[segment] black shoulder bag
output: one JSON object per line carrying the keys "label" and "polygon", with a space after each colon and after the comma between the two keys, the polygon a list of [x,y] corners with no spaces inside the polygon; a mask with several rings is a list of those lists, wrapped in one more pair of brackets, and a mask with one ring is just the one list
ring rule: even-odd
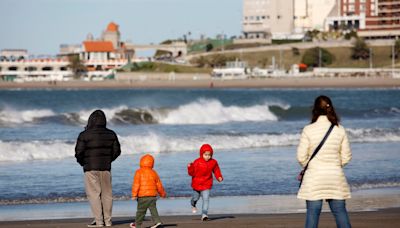
{"label": "black shoulder bag", "polygon": [[302,183],[304,174],[307,169],[310,162],[315,156],[321,148],[330,134],[332,130],[335,125],[333,124],[332,124],[329,129],[320,143],[316,148],[313,153],[311,157],[304,168],[302,170],[298,175],[297,178],[300,183],[299,184],[299,189]]}

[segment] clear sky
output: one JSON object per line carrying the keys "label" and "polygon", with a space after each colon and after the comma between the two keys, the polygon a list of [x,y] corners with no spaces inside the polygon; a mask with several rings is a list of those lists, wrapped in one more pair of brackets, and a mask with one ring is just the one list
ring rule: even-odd
{"label": "clear sky", "polygon": [[138,44],[158,43],[164,40],[178,38],[189,32],[193,33],[191,38],[199,38],[201,33],[209,37],[214,37],[219,33],[224,33],[229,37],[235,35],[240,35],[241,29],[242,0],[0,0],[0,49],[28,49],[29,54],[58,54],[60,44],[79,44],[85,39],[88,33],[92,33],[95,38],[100,37],[101,33],[105,29],[109,22],[113,21],[119,25],[123,42],[128,40]]}

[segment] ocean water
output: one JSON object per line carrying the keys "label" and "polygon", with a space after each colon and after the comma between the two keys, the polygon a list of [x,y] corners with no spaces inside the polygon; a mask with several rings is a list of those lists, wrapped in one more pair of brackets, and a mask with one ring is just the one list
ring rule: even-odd
{"label": "ocean water", "polygon": [[155,169],[159,174],[169,197],[186,197],[191,195],[190,181],[185,165],[199,156],[198,149],[204,143],[210,143],[215,149],[214,157],[219,163],[225,179],[222,183],[214,182],[212,196],[294,195],[298,190],[296,176],[300,168],[296,160],[296,149],[302,128],[309,123],[312,104],[316,96],[323,94],[331,97],[349,136],[354,158],[344,170],[353,191],[400,186],[400,89],[239,89],[121,90],[0,90],[0,205],[27,204],[54,202],[76,202],[85,200],[82,169],[74,159],[74,148],[77,136],[82,131],[91,112],[96,109],[104,110],[108,120],[108,127],[117,133],[122,147],[122,154],[112,165],[113,192],[116,199],[129,199],[134,171],[138,168],[139,159],[145,152],[155,155]]}

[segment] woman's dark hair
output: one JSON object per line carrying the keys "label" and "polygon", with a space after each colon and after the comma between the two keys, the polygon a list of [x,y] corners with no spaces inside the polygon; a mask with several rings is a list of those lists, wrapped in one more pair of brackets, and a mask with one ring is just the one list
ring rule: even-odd
{"label": "woman's dark hair", "polygon": [[331,100],[329,97],[322,95],[315,99],[314,106],[312,112],[312,118],[311,123],[317,122],[316,121],[320,115],[326,115],[328,119],[332,124],[337,125],[338,125],[340,120],[336,113]]}

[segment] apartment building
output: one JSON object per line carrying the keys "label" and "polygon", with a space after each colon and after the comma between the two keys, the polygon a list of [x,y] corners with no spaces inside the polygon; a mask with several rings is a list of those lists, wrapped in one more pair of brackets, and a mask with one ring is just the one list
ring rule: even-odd
{"label": "apartment building", "polygon": [[245,39],[269,39],[271,38],[288,36],[293,33],[294,27],[294,22],[293,18],[294,14],[294,0],[243,0],[243,15],[242,22],[243,34]]}
{"label": "apartment building", "polygon": [[400,0],[341,0],[338,2],[340,11],[339,15],[332,17],[328,17],[326,20],[326,25],[325,29],[354,29],[358,30],[358,35],[362,37],[371,38],[393,38],[400,37]]}

